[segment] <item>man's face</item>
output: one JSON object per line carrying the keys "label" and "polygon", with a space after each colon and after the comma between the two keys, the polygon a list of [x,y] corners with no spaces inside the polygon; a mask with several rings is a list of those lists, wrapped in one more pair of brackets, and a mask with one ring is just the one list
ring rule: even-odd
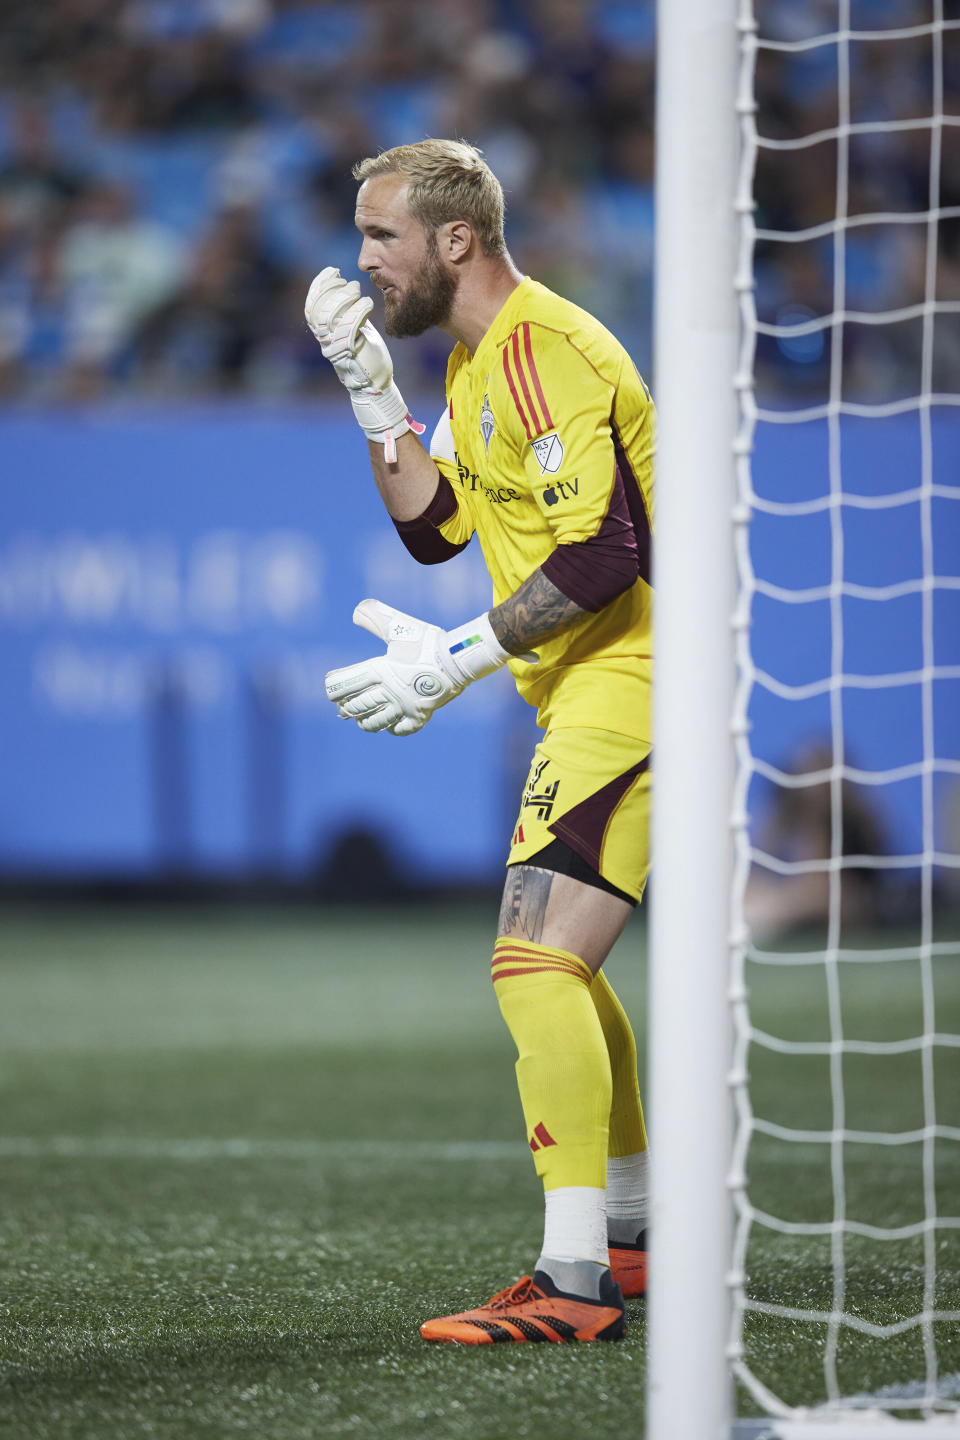
{"label": "man's face", "polygon": [[457,287],[456,277],[444,267],[439,255],[435,234],[427,234],[408,208],[406,197],[407,183],[401,175],[387,174],[366,180],[358,193],[355,222],[364,238],[358,261],[359,266],[383,292],[387,335],[399,338],[419,335],[433,326],[442,327],[449,317]]}

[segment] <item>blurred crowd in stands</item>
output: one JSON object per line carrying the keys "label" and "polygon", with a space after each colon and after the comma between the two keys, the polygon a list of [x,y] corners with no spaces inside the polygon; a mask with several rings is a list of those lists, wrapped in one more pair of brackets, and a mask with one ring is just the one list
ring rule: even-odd
{"label": "blurred crowd in stands", "polygon": [[[280,399],[315,393],[336,384],[303,322],[302,301],[311,276],[326,263],[356,274],[353,162],[380,149],[428,135],[462,136],[481,146],[508,193],[508,243],[520,267],[604,318],[650,374],[653,237],[654,0],[62,0],[4,0],[0,32],[0,397],[27,402],[226,394]],[[783,329],[758,343],[760,389],[771,396],[826,397],[831,333],[805,324],[835,308],[834,239],[828,231],[796,244],[762,239],[756,256],[759,318]],[[886,223],[846,231],[845,307],[876,311],[932,299],[927,225]],[[778,141],[837,125],[838,45],[796,52],[762,51],[757,72],[760,132]],[[930,209],[931,129],[854,135],[849,149],[848,213]],[[850,43],[852,121],[929,117],[934,46],[929,34],[910,39]],[[798,230],[831,222],[837,208],[837,143],[832,138],[811,147],[759,150],[757,221],[762,230]],[[882,399],[919,390],[924,320],[915,316],[887,326],[844,326],[846,398]],[[758,0],[761,34],[786,41],[829,32],[836,26],[836,0]],[[411,393],[441,383],[449,344],[435,333],[405,346],[397,368]],[[881,28],[930,22],[933,0],[853,0],[853,26]],[[935,280],[937,299],[960,301],[960,213],[941,222]],[[934,388],[960,389],[960,314],[944,314],[935,327]],[[943,126],[938,206],[960,208],[960,127]],[[960,115],[960,30],[943,34],[944,112]]]}

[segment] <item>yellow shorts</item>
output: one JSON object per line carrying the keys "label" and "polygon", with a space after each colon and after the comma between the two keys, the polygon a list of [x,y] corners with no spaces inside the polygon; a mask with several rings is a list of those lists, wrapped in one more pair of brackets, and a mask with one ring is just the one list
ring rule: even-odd
{"label": "yellow shorts", "polygon": [[536,747],[524,790],[507,864],[535,863],[535,854],[559,838],[610,883],[639,901],[649,872],[650,750],[641,741],[609,731],[578,728],[550,729]]}

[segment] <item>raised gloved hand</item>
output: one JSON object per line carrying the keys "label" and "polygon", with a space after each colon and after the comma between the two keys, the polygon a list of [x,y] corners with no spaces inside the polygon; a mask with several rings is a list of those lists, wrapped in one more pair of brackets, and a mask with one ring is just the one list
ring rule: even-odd
{"label": "raised gloved hand", "polygon": [[[371,732],[387,730],[396,735],[409,735],[423,728],[433,712],[457,696],[469,683],[504,665],[512,657],[498,642],[486,614],[448,633],[438,626],[413,618],[375,599],[365,599],[355,609],[352,620],[387,643],[387,654],[327,673],[325,690],[342,718],[354,719],[362,729]],[[535,664],[536,655],[519,657]]]}
{"label": "raised gloved hand", "polygon": [[386,344],[368,319],[374,305],[370,296],[363,296],[358,281],[345,281],[337,268],[327,267],[315,277],[306,296],[305,315],[309,327],[349,393],[357,421],[369,440],[383,445],[386,462],[396,461],[396,439],[409,429],[421,434],[424,427],[413,420],[393,379],[393,364]]}

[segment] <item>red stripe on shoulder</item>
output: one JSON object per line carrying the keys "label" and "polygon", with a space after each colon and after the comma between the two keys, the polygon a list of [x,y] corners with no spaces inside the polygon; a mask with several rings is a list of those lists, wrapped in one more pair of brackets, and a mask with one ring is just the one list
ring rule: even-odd
{"label": "red stripe on shoulder", "polygon": [[554,425],[545,398],[534,359],[532,349],[529,322],[523,322],[524,346],[527,362],[532,380],[535,388],[546,429],[553,429]]}
{"label": "red stripe on shoulder", "polygon": [[528,383],[521,356],[519,330],[515,330],[511,337],[514,364],[521,386],[526,404],[534,426],[534,434],[540,434],[543,428]]}
{"label": "red stripe on shoulder", "polygon": [[531,441],[534,437],[534,433],[531,429],[529,421],[520,398],[510,365],[508,347],[505,346],[503,352],[503,365],[509,388],[513,399],[524,425],[527,437]]}

